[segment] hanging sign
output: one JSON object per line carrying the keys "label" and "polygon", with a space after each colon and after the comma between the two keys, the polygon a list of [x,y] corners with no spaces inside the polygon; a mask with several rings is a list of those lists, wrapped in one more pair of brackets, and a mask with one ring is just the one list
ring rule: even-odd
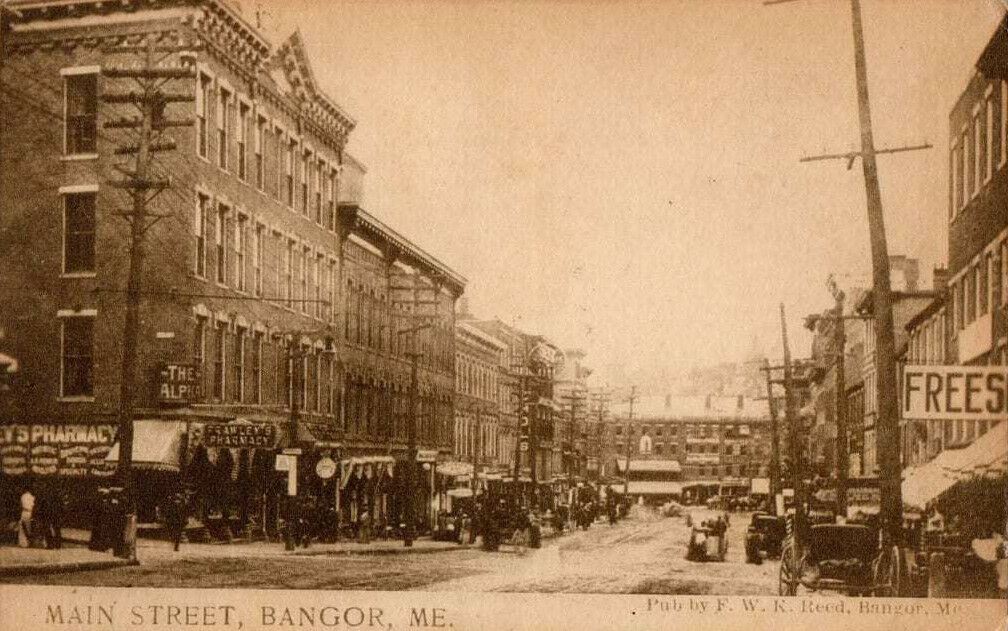
{"label": "hanging sign", "polygon": [[1004,366],[962,366],[908,365],[903,369],[902,394],[903,418],[921,420],[1002,420],[1008,413],[1008,369]]}
{"label": "hanging sign", "polygon": [[207,423],[203,430],[203,443],[208,447],[261,448],[271,448],[275,443],[276,428],[273,424],[259,423],[241,422],[243,423]]}
{"label": "hanging sign", "polygon": [[183,405],[199,399],[198,387],[200,382],[200,374],[199,367],[194,364],[165,363],[161,365],[157,378],[157,398],[160,403],[166,405]]}

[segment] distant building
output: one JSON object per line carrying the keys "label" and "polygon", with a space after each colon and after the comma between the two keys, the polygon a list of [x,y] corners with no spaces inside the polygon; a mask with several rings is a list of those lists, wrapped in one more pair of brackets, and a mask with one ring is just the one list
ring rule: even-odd
{"label": "distant building", "polygon": [[[651,471],[658,467],[663,471],[676,474],[675,484],[684,487],[692,483],[739,482],[747,485],[752,478],[768,476],[770,457],[770,419],[766,400],[759,400],[744,396],[666,396],[642,397],[635,401],[632,420],[628,418],[629,405],[624,403],[614,406],[612,419],[604,428],[603,457],[608,469],[623,475],[626,469],[626,459],[629,454],[631,475],[641,467]],[[647,461],[647,465],[634,465],[635,461]]]}

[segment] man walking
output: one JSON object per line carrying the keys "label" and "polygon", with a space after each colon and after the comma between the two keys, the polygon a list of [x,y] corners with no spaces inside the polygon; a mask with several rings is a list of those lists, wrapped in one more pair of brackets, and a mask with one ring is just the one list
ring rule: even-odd
{"label": "man walking", "polygon": [[26,487],[20,498],[21,512],[18,531],[18,544],[20,547],[27,548],[31,546],[31,540],[33,535],[32,520],[35,507],[35,499],[30,483]]}

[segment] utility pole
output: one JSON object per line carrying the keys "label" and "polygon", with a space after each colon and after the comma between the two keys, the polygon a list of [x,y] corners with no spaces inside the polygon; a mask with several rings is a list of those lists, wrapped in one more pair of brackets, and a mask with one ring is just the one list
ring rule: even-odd
{"label": "utility pole", "polygon": [[803,477],[804,473],[802,464],[801,421],[796,411],[794,398],[791,359],[787,334],[784,306],[781,302],[780,310],[783,352],[783,364],[785,395],[785,413],[789,428],[790,439],[789,444],[791,463],[791,473],[793,488],[795,508],[794,527],[794,539],[796,551],[796,558],[800,558],[805,535],[805,498]]}
{"label": "utility pole", "polygon": [[624,497],[628,497],[630,470],[632,450],[633,420],[633,410],[636,397],[636,386],[632,386],[629,398],[628,422],[627,427],[627,452],[625,472],[624,493]]}
{"label": "utility pole", "polygon": [[579,466],[579,461],[575,457],[575,452],[574,448],[577,420],[577,411],[584,399],[583,395],[573,391],[571,394],[564,397],[569,403],[571,416],[567,434],[570,447],[570,454],[568,468],[568,473],[572,478]]}
{"label": "utility pole", "polygon": [[407,424],[407,464],[405,474],[406,499],[404,507],[404,519],[405,523],[404,542],[404,547],[412,547],[416,534],[416,520],[415,507],[416,501],[415,486],[418,449],[417,429],[418,415],[417,407],[418,399],[418,360],[424,354],[416,351],[416,345],[415,334],[421,330],[433,327],[434,323],[428,322],[397,331],[397,335],[409,334],[410,338],[410,351],[404,354],[410,359],[410,369],[409,413]]}
{"label": "utility pole", "polygon": [[769,489],[771,499],[772,511],[776,516],[776,495],[781,490],[780,469],[779,435],[778,426],[778,414],[775,396],[773,390],[772,369],[768,360],[764,359],[764,364],[761,370],[765,372],[768,402],[771,424],[770,428],[771,436],[771,446],[770,477]]}
{"label": "utility pole", "polygon": [[130,104],[138,108],[141,118],[126,118],[106,122],[104,128],[137,129],[137,143],[118,146],[115,155],[135,155],[133,170],[117,166],[127,179],[111,183],[114,187],[126,190],[132,199],[132,211],[123,214],[130,225],[129,259],[125,310],[118,419],[118,438],[120,447],[117,475],[123,490],[126,519],[122,556],[135,560],[136,510],[132,474],[134,396],[139,389],[136,383],[136,364],[138,351],[139,317],[146,232],[158,221],[169,215],[152,214],[148,209],[149,202],[172,183],[168,179],[152,177],[152,153],[174,150],[176,146],[171,138],[162,138],[164,129],[192,125],[192,120],[169,120],[164,118],[164,109],[169,103],[195,101],[192,93],[166,93],[160,88],[171,80],[196,78],[193,66],[161,66],[154,53],[179,53],[193,50],[192,46],[156,46],[152,35],[147,35],[143,46],[125,46],[112,49],[108,52],[140,52],[144,61],[141,68],[133,68],[110,65],[102,68],[102,73],[109,78],[130,78],[138,83],[140,90],[123,93],[109,92],[102,96],[104,103]]}
{"label": "utility pole", "polygon": [[835,448],[836,476],[836,511],[845,520],[847,515],[848,456],[845,395],[845,347],[846,343],[844,309],[845,294],[837,285],[834,278],[830,277],[829,286],[835,300],[834,339],[834,343],[836,355],[834,364],[835,376],[835,416],[837,436]]}
{"label": "utility pole", "polygon": [[525,375],[519,373],[518,378],[518,407],[517,422],[518,426],[516,435],[514,461],[514,478],[513,482],[515,491],[515,497],[519,497],[521,464],[521,453],[523,444],[528,448],[527,436],[528,422],[526,411],[525,390]]}
{"label": "utility pole", "polygon": [[[880,508],[881,525],[890,542],[899,542],[902,534],[901,472],[895,351],[889,261],[884,218],[876,160],[876,155],[931,148],[931,144],[892,148],[876,149],[874,145],[869,98],[860,0],[851,0],[851,6],[857,98],[860,133],[860,151],[803,158],[802,162],[837,159],[845,160],[849,169],[856,158],[861,157],[865,184],[873,273],[873,308],[876,326],[877,408],[877,449],[879,462]],[[779,4],[793,0],[766,0],[764,4]]]}

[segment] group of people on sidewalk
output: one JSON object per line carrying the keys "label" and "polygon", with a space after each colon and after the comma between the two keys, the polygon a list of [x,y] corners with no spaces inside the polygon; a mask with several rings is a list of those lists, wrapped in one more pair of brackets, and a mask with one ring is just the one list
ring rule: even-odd
{"label": "group of people on sidewalk", "polygon": [[38,487],[28,482],[24,487],[19,499],[20,513],[17,523],[17,545],[23,548],[36,547],[44,547],[48,549],[59,549],[62,545],[62,528],[65,500],[61,493],[49,486]]}

